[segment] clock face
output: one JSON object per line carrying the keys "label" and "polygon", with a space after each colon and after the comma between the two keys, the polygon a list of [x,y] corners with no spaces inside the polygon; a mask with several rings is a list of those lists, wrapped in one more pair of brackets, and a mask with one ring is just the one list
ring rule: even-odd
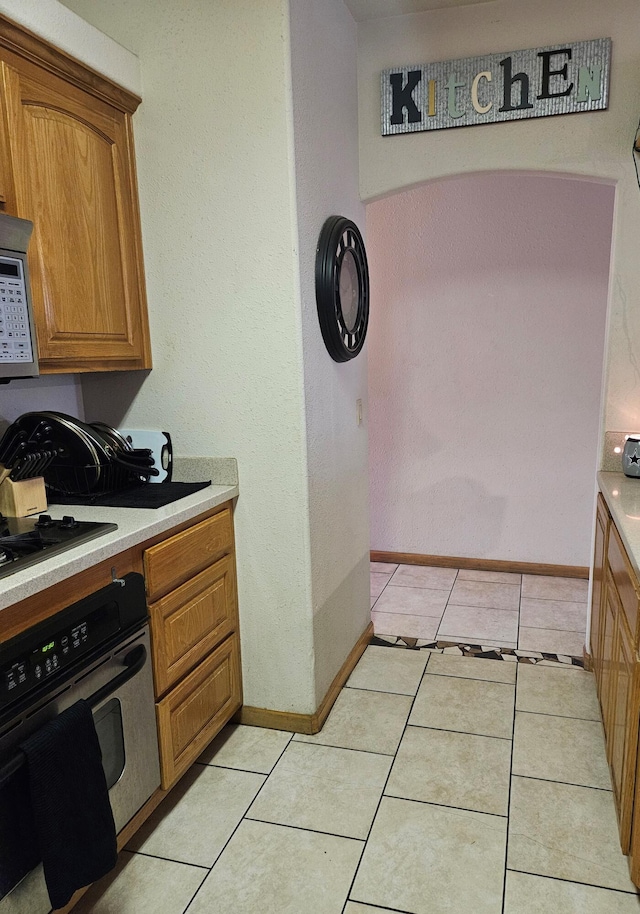
{"label": "clock face", "polygon": [[363,240],[356,225],[345,217],[332,216],[325,223],[320,235],[316,257],[316,297],[319,320],[324,342],[329,353],[335,361],[342,362],[355,357],[364,345],[368,323],[369,305],[369,287],[368,266]]}
{"label": "clock face", "polygon": [[339,269],[339,298],[345,329],[351,334],[355,328],[357,323],[360,292],[360,285],[356,261],[351,249],[346,249]]}

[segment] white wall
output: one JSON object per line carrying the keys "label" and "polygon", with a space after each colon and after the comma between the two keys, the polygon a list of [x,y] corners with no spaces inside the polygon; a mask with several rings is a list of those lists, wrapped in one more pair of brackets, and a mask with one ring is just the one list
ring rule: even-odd
{"label": "white wall", "polygon": [[320,230],[327,216],[338,214],[352,219],[364,232],[364,209],[358,196],[358,173],[356,25],[341,0],[324,0],[312,4],[304,0],[291,0],[292,87],[304,371],[310,523],[311,567],[317,702],[321,700],[337,670],[370,621],[367,456],[367,425],[356,426],[356,399],[362,399],[367,414],[367,345],[357,358],[346,363],[335,363],[326,351],[319,329],[315,297],[315,251]]}
{"label": "white wall", "polygon": [[593,484],[596,468],[614,186],[547,176],[470,175],[432,183],[374,202],[367,207],[367,235],[371,263],[372,309],[369,349],[372,548],[376,550],[586,566],[590,559]]}
{"label": "white wall", "polygon": [[43,378],[13,380],[8,385],[0,387],[0,431],[24,413],[33,411],[50,410],[60,411],[79,418],[84,418],[84,407],[82,397],[82,389],[77,377],[73,375],[57,375]]}
{"label": "white wall", "polygon": [[[179,454],[232,455],[238,457],[241,494],[235,511],[245,704],[307,714],[314,710],[368,620],[366,473],[366,432],[355,428],[355,401],[366,389],[366,361],[339,369],[322,349],[312,283],[316,239],[325,216],[345,207],[363,223],[357,197],[357,146],[355,28],[341,2],[292,3],[290,39],[289,4],[280,0],[176,4],[167,0],[110,0],[99,5],[73,0],[72,6],[135,50],[140,56],[144,101],[134,119],[154,366],[149,376],[97,377],[83,380],[87,417],[170,429]],[[318,80],[328,80],[347,95],[347,109],[334,120]],[[317,149],[318,124],[307,102],[323,105],[331,143]],[[294,99],[290,67],[297,73]],[[343,474],[333,486],[336,464]],[[311,71],[303,74],[307,54]]]}
{"label": "white wall", "polygon": [[87,22],[71,9],[73,3],[63,4],[57,0],[0,0],[0,12],[34,32],[136,94],[141,93],[140,70],[136,56],[128,50]]}
{"label": "white wall", "polygon": [[[130,44],[139,50],[144,99],[134,122],[154,368],[150,374],[98,375],[83,381],[87,418],[169,429],[179,455],[232,455],[238,458],[241,490],[235,517],[245,704],[308,713],[315,709],[302,355],[294,241],[295,203],[291,191],[291,138],[287,4],[278,0],[211,3],[203,0],[177,5],[171,0],[110,0],[108,17],[131,26]],[[90,17],[93,4],[74,3]]]}
{"label": "white wall", "polygon": [[[603,416],[605,429],[624,430],[640,425],[640,258],[637,251],[640,234],[640,198],[631,151],[640,109],[640,5],[634,0],[564,0],[541,0],[527,4],[509,0],[360,23],[358,35],[360,160],[360,182],[362,198],[369,200],[443,176],[482,171],[537,170],[608,178],[617,183],[607,351],[606,388]],[[608,111],[386,137],[380,137],[380,70],[392,66],[457,58],[608,36],[613,39],[610,101]]]}

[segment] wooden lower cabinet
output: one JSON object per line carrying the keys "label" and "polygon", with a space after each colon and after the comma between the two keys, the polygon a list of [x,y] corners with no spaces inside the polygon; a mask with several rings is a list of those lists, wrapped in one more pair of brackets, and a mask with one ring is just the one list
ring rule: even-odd
{"label": "wooden lower cabinet", "polygon": [[599,661],[599,668],[600,672],[597,678],[599,696],[605,730],[605,734],[609,734],[610,726],[609,715],[612,675],[614,665],[613,654],[616,604],[607,594],[606,590],[602,593],[605,597],[601,609],[601,643]]}
{"label": "wooden lower cabinet", "polygon": [[219,557],[226,554],[233,554],[234,544],[231,508],[226,508],[216,514],[145,550],[144,558],[146,587],[149,600],[153,601],[191,579]]}
{"label": "wooden lower cabinet", "polygon": [[160,748],[162,788],[167,789],[190,767],[211,740],[239,708],[242,702],[238,635],[231,635],[157,705],[157,714]]}
{"label": "wooden lower cabinet", "polygon": [[605,735],[607,759],[609,764],[619,827],[620,842],[623,853],[630,855],[630,869],[633,881],[640,885],[640,780],[638,776],[638,748],[640,713],[640,665],[638,655],[638,608],[640,601],[640,584],[603,499],[599,495],[595,537],[594,575],[591,612],[591,648]]}
{"label": "wooden lower cabinet", "polygon": [[167,791],[182,775],[241,706],[242,694],[232,508],[227,504],[212,516],[150,546],[144,552],[145,579],[150,609],[152,652],[161,765],[162,788]]}
{"label": "wooden lower cabinet", "polygon": [[[118,847],[122,849],[180,778],[242,705],[242,690],[232,505],[230,501],[175,528],[175,532],[154,537],[0,611],[0,643],[19,635],[33,625],[49,619],[68,606],[131,572],[144,573],[149,609],[161,773],[161,786],[118,835]],[[67,914],[86,889],[80,890],[60,914]]]}
{"label": "wooden lower cabinet", "polygon": [[[630,845],[631,825],[635,791],[635,773],[638,739],[638,714],[640,707],[638,701],[636,664],[630,635],[623,614],[618,611],[616,615],[616,626],[613,634],[607,729],[607,751],[618,812],[621,844],[624,854],[628,853]],[[609,599],[616,600],[615,590]]]}
{"label": "wooden lower cabinet", "polygon": [[156,692],[159,697],[173,686],[227,636],[237,629],[237,607],[234,563],[231,555],[223,558],[176,590],[150,606],[153,637],[153,663]]}
{"label": "wooden lower cabinet", "polygon": [[599,496],[597,505],[594,547],[594,561],[592,575],[592,605],[594,609],[591,616],[591,638],[593,667],[599,690],[601,682],[599,674],[601,673],[602,647],[603,630],[602,625],[604,618],[602,604],[605,592],[604,580],[605,568],[604,562],[606,554],[608,532],[609,516],[603,498]]}

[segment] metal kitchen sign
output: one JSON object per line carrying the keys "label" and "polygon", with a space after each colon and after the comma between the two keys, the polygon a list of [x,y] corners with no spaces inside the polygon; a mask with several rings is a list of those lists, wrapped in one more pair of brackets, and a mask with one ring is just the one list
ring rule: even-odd
{"label": "metal kitchen sign", "polygon": [[394,68],[383,71],[381,79],[382,113],[382,135],[414,132],[605,109],[608,105],[611,51],[611,38],[595,40],[422,65]]}

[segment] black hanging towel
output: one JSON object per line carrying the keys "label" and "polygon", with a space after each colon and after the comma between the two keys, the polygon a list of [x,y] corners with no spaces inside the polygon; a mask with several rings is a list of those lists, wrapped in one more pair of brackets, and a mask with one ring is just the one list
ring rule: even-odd
{"label": "black hanging towel", "polygon": [[101,757],[101,752],[90,706],[81,699],[23,742],[20,747],[26,755],[33,813],[40,854],[52,907],[56,909],[65,906],[76,890],[99,879],[115,866],[117,858],[116,834]]}
{"label": "black hanging towel", "polygon": [[32,811],[26,767],[22,766],[0,790],[0,845],[2,852],[0,859],[0,900],[6,896],[21,880],[28,872],[36,867],[40,860]]}

